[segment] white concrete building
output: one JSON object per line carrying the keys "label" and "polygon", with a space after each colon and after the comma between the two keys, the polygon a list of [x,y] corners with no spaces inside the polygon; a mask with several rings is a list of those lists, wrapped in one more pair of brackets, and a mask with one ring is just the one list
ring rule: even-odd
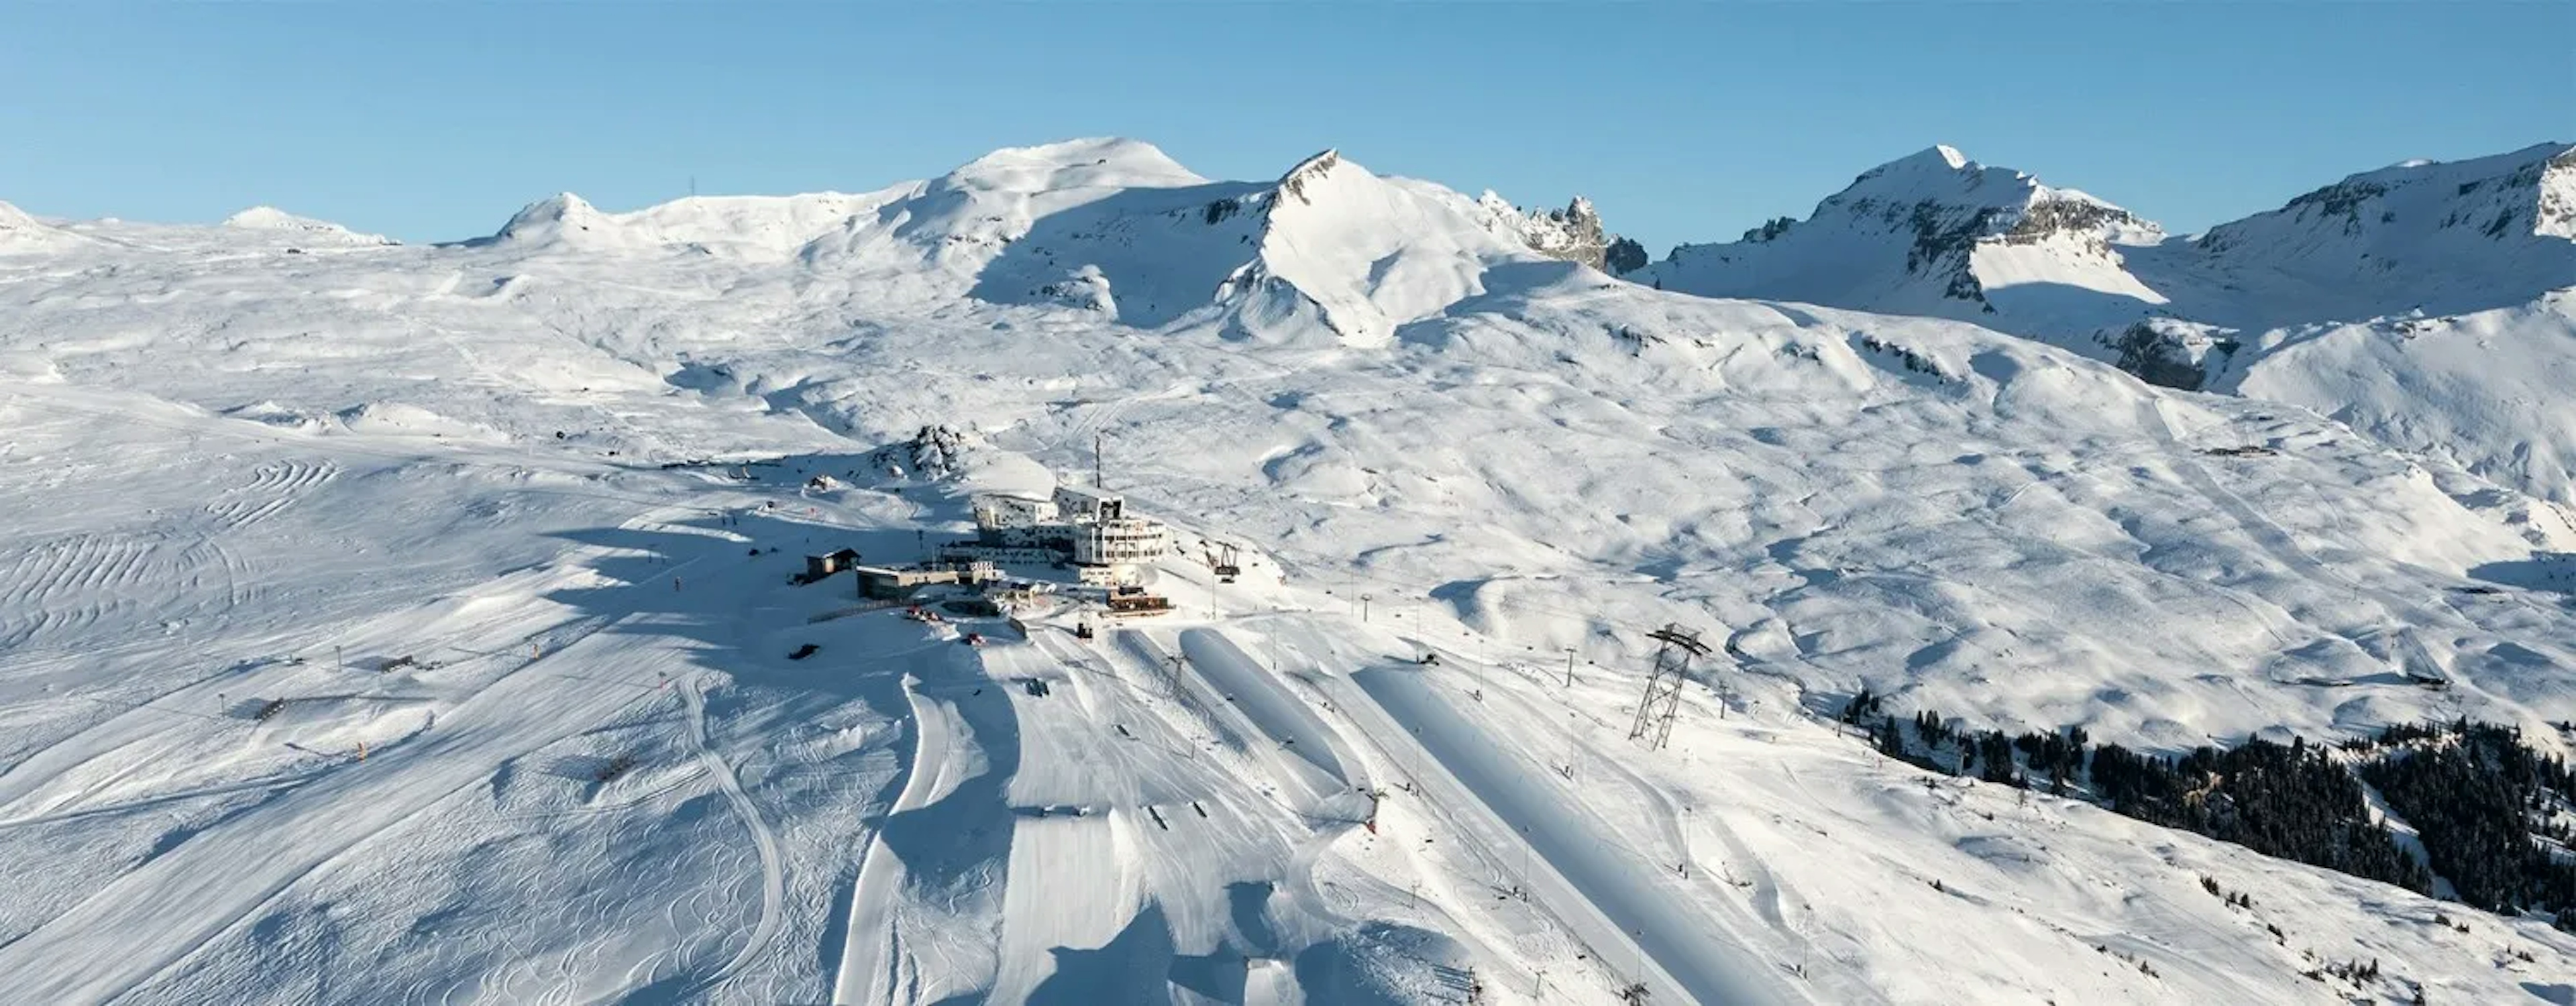
{"label": "white concrete building", "polygon": [[1058,565],[1069,559],[1084,584],[1130,584],[1137,581],[1140,567],[1168,554],[1173,546],[1170,532],[1160,521],[1126,516],[1123,496],[1092,487],[1059,486],[1047,500],[1006,493],[979,494],[971,501],[978,534],[977,541],[946,546],[947,553],[1013,562],[1039,562],[1041,550],[1051,554]]}
{"label": "white concrete building", "polygon": [[1031,527],[1058,522],[1058,504],[1047,499],[995,493],[977,495],[972,502],[974,519],[980,529],[993,530]]}
{"label": "white concrete building", "polygon": [[1060,486],[1054,492],[1052,502],[1061,519],[1070,523],[1084,523],[1119,520],[1124,517],[1122,496],[1096,488],[1076,486]]}
{"label": "white concrete building", "polygon": [[1141,564],[1165,555],[1170,549],[1170,537],[1167,528],[1158,521],[1120,517],[1076,525],[1074,541],[1074,563],[1086,566],[1112,566]]}

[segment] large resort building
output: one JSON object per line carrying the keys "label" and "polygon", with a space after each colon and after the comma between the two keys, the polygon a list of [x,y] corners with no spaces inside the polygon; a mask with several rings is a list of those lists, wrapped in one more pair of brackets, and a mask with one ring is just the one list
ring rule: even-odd
{"label": "large resort building", "polygon": [[1006,561],[1023,561],[1043,554],[1078,568],[1083,583],[1113,585],[1136,583],[1139,567],[1171,551],[1170,530],[1158,520],[1126,516],[1123,496],[1092,487],[1062,486],[1046,499],[997,493],[976,496],[972,505],[978,533],[975,543],[951,550]]}

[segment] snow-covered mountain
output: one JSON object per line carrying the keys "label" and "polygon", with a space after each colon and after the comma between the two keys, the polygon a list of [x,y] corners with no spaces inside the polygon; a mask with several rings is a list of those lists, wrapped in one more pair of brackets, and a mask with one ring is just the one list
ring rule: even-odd
{"label": "snow-covered mountain", "polygon": [[804,260],[819,269],[888,268],[953,275],[969,297],[992,303],[1065,304],[1134,327],[1160,327],[1181,319],[1220,318],[1237,335],[1268,339],[1326,333],[1356,345],[1382,344],[1399,327],[1481,291],[1477,278],[1487,266],[1542,257],[1489,225],[1476,205],[1439,186],[1375,175],[1332,150],[1319,153],[1265,184],[1210,182],[1180,167],[1150,145],[1115,139],[1000,151],[921,187],[872,218],[857,218],[805,249]]}
{"label": "snow-covered mountain", "polygon": [[1486,190],[1477,200],[1477,214],[1488,229],[1550,257],[1576,262],[1593,268],[1623,271],[1643,266],[1643,248],[1631,240],[1606,232],[1596,207],[1586,198],[1577,195],[1564,209],[1528,209],[1516,206],[1492,190]]}
{"label": "snow-covered mountain", "polygon": [[1942,146],[1875,168],[1801,220],[1779,219],[1731,243],[1679,246],[1666,259],[1629,274],[1637,281],[1704,295],[1778,298],[1863,309],[1954,317],[2079,348],[2103,348],[2096,336],[2146,318],[2171,318],[2246,332],[2309,322],[2354,321],[2410,311],[2453,313],[2513,305],[2576,280],[2576,148],[2551,143],[2492,157],[2450,163],[2416,162],[2357,175],[2293,199],[2284,208],[2213,228],[2200,236],[2168,238],[2157,226],[2085,193],[2049,187],[2023,173],[1980,165]]}
{"label": "snow-covered mountain", "polygon": [[1761,297],[1886,312],[1987,320],[2000,314],[2041,324],[2086,324],[2167,300],[2128,271],[2119,247],[2162,240],[2160,229],[2113,205],[2076,190],[2051,188],[2020,172],[1977,164],[1950,147],[1938,146],[1866,171],[1847,188],[1821,202],[1804,222],[1780,218],[1728,244],[1679,246],[1664,260],[1630,274],[1637,281],[1704,296]]}
{"label": "snow-covered mountain", "polygon": [[[0,1001],[1334,1002],[1679,1003],[2549,1001],[2576,971],[2576,940],[2539,915],[2502,915],[2113,814],[2084,800],[1924,771],[1881,755],[1834,716],[1864,687],[1892,706],[2015,731],[2069,727],[2159,757],[2259,735],[2334,742],[2417,719],[2491,719],[2563,754],[2576,658],[2565,513],[2519,486],[2563,461],[2489,464],[2556,383],[2536,307],[2289,331],[2242,344],[2206,395],[2147,385],[2098,356],[1991,329],[2043,287],[2131,276],[2152,231],[2101,202],[1935,151],[1865,177],[1835,208],[1842,248],[1920,298],[1973,279],[1968,322],[1654,290],[1580,265],[1595,227],[1316,156],[1267,181],[1209,181],[1135,141],[1087,140],[998,151],[937,178],[855,195],[699,199],[613,214],[568,196],[535,203],[488,240],[288,255],[271,231],[87,222],[48,250],[0,260],[0,728],[0,863],[26,884],[0,903]],[[1039,592],[1016,624],[960,607],[933,623],[858,602],[847,579],[797,586],[807,555],[844,546],[898,564],[965,530],[971,493],[1090,481],[1094,463],[1136,511],[1172,522],[1184,547],[1146,573],[1178,612],[1117,623]],[[1655,629],[1674,623],[1707,640],[1664,748],[1633,736]],[[2410,402],[2492,393],[2531,407],[2425,426]],[[2373,398],[2336,372],[2405,371]],[[944,475],[910,470],[920,442],[939,444]]]}
{"label": "snow-covered mountain", "polygon": [[[2576,148],[2549,143],[2502,155],[2455,162],[2416,162],[2354,175],[2263,213],[2189,237],[2172,237],[2120,207],[1937,147],[1869,171],[1802,220],[1779,219],[1731,243],[1679,246],[1664,260],[1625,274],[1636,282],[1700,295],[1790,300],[1856,309],[1955,318],[2071,349],[2168,386],[2264,394],[2263,389],[2305,389],[2287,400],[2332,414],[2368,401],[2375,419],[2364,427],[2404,450],[2438,453],[2559,502],[2576,502],[2553,439],[2537,434],[2576,422],[2557,396],[2508,395],[2505,387],[2576,367],[2576,346],[2554,336],[2570,322],[2559,292],[2576,286]],[[2433,368],[2453,377],[2442,389],[2422,385],[2423,371],[2374,367],[2450,341],[2415,338],[2436,330],[2482,330],[2511,348],[2447,357]],[[2328,345],[2349,347],[2354,356],[2332,356]],[[2378,332],[2367,348],[2352,340]]]}
{"label": "snow-covered mountain", "polygon": [[383,235],[357,233],[338,223],[299,216],[268,206],[257,206],[239,212],[221,221],[221,226],[245,230],[282,233],[302,242],[325,245],[388,245],[396,243]]}
{"label": "snow-covered mountain", "polygon": [[37,220],[9,203],[0,201],[0,254],[25,254],[60,250],[82,244],[82,239],[77,235]]}
{"label": "snow-covered mountain", "polygon": [[2218,226],[2189,243],[2215,273],[2239,278],[2238,286],[2277,276],[2308,288],[2302,302],[2279,303],[2281,290],[2258,291],[2276,302],[2244,305],[2244,318],[2212,317],[2212,321],[2356,320],[2373,315],[2406,313],[2455,314],[2526,302],[2542,291],[2576,286],[2576,146],[2544,144],[2505,154],[2454,162],[2415,162],[2355,175],[2293,199],[2281,209]]}
{"label": "snow-covered mountain", "polygon": [[1384,344],[1397,328],[1481,291],[1479,275],[1491,265],[1540,257],[1480,227],[1468,202],[1437,186],[1377,176],[1327,150],[1292,167],[1275,183],[1128,187],[1082,206],[1031,217],[981,269],[971,295],[995,303],[1061,300],[1138,327],[1156,327],[1187,317],[1220,317],[1235,334],[1265,339],[1296,338],[1324,331],[1355,346]]}
{"label": "snow-covered mountain", "polygon": [[693,196],[625,213],[605,213],[573,193],[561,193],[522,208],[495,234],[468,244],[502,246],[530,253],[559,252],[572,254],[657,253],[725,256],[750,261],[780,261],[794,256],[808,243],[857,216],[871,212],[903,194],[898,189],[866,194],[819,193],[780,197],[754,196]]}
{"label": "snow-covered mountain", "polygon": [[1255,338],[1323,332],[1359,345],[1384,343],[1397,328],[1481,291],[1475,278],[1490,265],[1552,257],[1600,267],[1608,240],[1588,202],[1579,199],[1565,212],[1522,213],[1492,194],[1475,203],[1439,186],[1376,175],[1329,150],[1305,160],[1271,183],[1211,182],[1178,165],[1152,145],[1125,139],[1092,139],[997,151],[933,180],[856,196],[829,194],[774,198],[687,199],[622,214],[608,214],[567,193],[530,205],[481,245],[589,253],[724,254],[766,260],[797,259],[827,285],[839,278],[912,288],[909,296],[931,302],[963,296],[998,304],[1045,303],[1075,307],[1133,327],[1160,327],[1185,318],[1223,318],[1236,334]]}

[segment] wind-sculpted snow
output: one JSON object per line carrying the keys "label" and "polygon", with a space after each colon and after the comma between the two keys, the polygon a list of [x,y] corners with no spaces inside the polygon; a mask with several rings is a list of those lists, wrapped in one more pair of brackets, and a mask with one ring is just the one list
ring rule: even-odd
{"label": "wind-sculpted snow", "polygon": [[[1664,292],[1537,254],[1481,225],[1464,196],[1334,161],[1275,182],[1207,182],[1139,143],[1081,141],[1012,151],[852,202],[718,202],[613,215],[560,200],[497,240],[450,246],[292,245],[270,229],[71,223],[73,241],[0,264],[0,863],[0,997],[16,1001],[1428,1002],[1610,1003],[1632,981],[1669,1000],[1764,988],[1819,1001],[2276,1002],[2334,994],[2479,1002],[2547,995],[2576,964],[2568,935],[2127,820],[2070,800],[1916,773],[1817,718],[1858,690],[2011,731],[2083,724],[2095,739],[2162,754],[2264,731],[2327,740],[2416,718],[2501,720],[2550,745],[2576,712],[2561,512],[2517,484],[2556,477],[2551,454],[2492,449],[2541,405],[2446,431],[2407,419],[2410,399],[2499,381],[2464,343],[2511,346],[2534,399],[2551,372],[2511,317],[2282,340],[2214,385],[2276,400],[2169,392],[2084,355],[1958,322]],[[895,563],[964,528],[967,495],[1092,471],[1181,535],[1151,581],[1182,610],[1076,637],[1077,611],[930,625],[861,604],[846,577],[795,587],[805,554],[844,546]],[[1717,643],[1661,752],[1627,740],[1649,629],[1675,621]],[[2424,365],[2383,385],[2300,380],[2394,360]],[[2366,987],[2302,973],[2370,958],[2388,975]],[[1201,538],[1245,551],[1234,583],[1208,572]],[[908,449],[927,434],[944,464],[920,471]]]}

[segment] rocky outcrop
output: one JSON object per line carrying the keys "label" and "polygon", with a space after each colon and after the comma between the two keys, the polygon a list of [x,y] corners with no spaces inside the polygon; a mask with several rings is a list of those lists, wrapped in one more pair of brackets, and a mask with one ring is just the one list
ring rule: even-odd
{"label": "rocky outcrop", "polygon": [[[2019,171],[1976,163],[1951,147],[1936,146],[1866,171],[1843,190],[1822,200],[1805,221],[1780,216],[1748,230],[1736,242],[1680,246],[1666,260],[1632,271],[1631,278],[1669,289],[1705,295],[1771,298],[1879,311],[1967,318],[1984,323],[2006,309],[1997,299],[1999,287],[2095,290],[2135,304],[2157,304],[2163,299],[2126,274],[2118,247],[2160,240],[2161,230],[2121,208],[2076,190],[2050,187]],[[2077,334],[2112,321],[2108,318],[2079,321]]]}
{"label": "rocky outcrop", "polygon": [[2349,177],[2293,198],[2280,208],[2214,227],[2192,244],[2210,262],[2241,270],[2286,273],[2312,285],[2359,294],[2350,315],[2401,311],[2417,306],[2444,312],[2495,306],[2576,282],[2576,182],[2576,148],[2546,144],[2495,156],[2450,162],[2414,161]]}
{"label": "rocky outcrop", "polygon": [[1617,273],[1610,263],[1611,248],[1624,242],[1623,259],[1630,271],[1646,264],[1645,250],[1634,242],[1607,235],[1595,206],[1586,198],[1577,195],[1564,210],[1526,210],[1513,206],[1489,190],[1477,202],[1477,209],[1488,230],[1515,241],[1542,255]]}
{"label": "rocky outcrop", "polygon": [[1281,177],[1276,187],[1281,199],[1294,199],[1301,203],[1308,203],[1307,188],[1342,162],[1337,149],[1327,149],[1302,161]]}
{"label": "rocky outcrop", "polygon": [[1622,236],[1614,238],[1605,252],[1604,270],[1614,275],[1620,275],[1636,271],[1648,265],[1651,259],[1643,245],[1633,239]]}
{"label": "rocky outcrop", "polygon": [[2223,367],[2240,346],[2234,331],[2172,318],[2148,318],[2102,340],[2118,354],[2115,364],[2150,384],[2190,391],[2202,390],[2213,371]]}

